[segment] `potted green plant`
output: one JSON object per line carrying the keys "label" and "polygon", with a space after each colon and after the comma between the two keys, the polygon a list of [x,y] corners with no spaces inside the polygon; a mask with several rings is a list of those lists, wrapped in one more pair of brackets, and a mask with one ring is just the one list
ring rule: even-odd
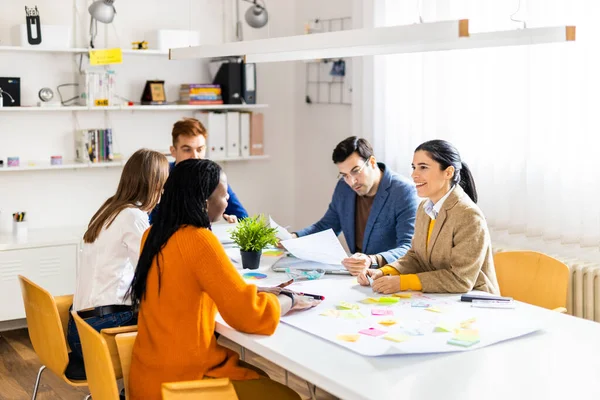
{"label": "potted green plant", "polygon": [[259,266],[262,250],[269,245],[275,245],[278,240],[276,236],[277,229],[270,226],[265,216],[261,214],[256,216],[248,217],[239,221],[236,227],[231,233],[232,240],[239,246],[242,260],[242,265],[244,269],[257,269]]}

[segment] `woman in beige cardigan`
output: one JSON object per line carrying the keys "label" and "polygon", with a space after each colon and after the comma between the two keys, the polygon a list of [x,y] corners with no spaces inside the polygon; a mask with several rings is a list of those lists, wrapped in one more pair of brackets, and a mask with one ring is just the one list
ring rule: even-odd
{"label": "woman in beige cardigan", "polygon": [[473,178],[466,164],[462,162],[459,153],[453,145],[443,140],[433,140],[421,144],[415,151],[412,166],[413,170],[412,177],[416,185],[419,197],[428,198],[418,208],[412,247],[402,258],[379,269],[368,269],[359,276],[358,280],[361,285],[369,285],[367,274],[373,279],[372,286],[374,291],[387,294],[407,290],[413,290],[434,293],[464,293],[473,290],[479,290],[499,295],[499,288],[494,267],[490,237],[484,216],[476,204],[477,194]]}

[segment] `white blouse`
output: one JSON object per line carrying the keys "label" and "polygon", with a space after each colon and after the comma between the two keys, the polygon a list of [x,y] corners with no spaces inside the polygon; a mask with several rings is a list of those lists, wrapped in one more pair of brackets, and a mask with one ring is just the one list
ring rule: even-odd
{"label": "white blouse", "polygon": [[89,308],[108,305],[131,305],[131,300],[124,297],[131,284],[140,253],[141,239],[144,232],[149,227],[148,214],[137,208],[126,208],[118,214],[109,228],[103,227],[95,242],[90,244],[84,243],[76,276],[76,288],[74,296],[73,310],[78,311]]}

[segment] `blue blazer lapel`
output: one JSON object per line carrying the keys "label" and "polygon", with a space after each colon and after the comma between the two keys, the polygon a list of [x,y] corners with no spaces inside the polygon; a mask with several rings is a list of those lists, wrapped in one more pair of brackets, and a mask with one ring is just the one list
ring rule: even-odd
{"label": "blue blazer lapel", "polygon": [[365,229],[362,250],[366,253],[369,241],[374,225],[386,202],[389,196],[389,192],[388,190],[391,184],[391,177],[387,169],[385,169],[370,212]]}
{"label": "blue blazer lapel", "polygon": [[[351,191],[351,195],[348,196],[347,201],[344,201],[342,205],[343,209],[343,215],[346,217],[341,219],[342,226],[342,230],[344,233],[345,239],[349,249],[352,253],[356,253],[355,232],[355,221],[356,195],[354,191]],[[347,224],[346,227],[342,225]]]}

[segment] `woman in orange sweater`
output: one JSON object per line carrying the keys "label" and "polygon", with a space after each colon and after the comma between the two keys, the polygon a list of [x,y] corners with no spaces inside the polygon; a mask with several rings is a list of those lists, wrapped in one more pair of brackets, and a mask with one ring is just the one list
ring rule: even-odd
{"label": "woman in orange sweater", "polygon": [[246,333],[270,335],[274,333],[281,315],[290,310],[310,308],[319,302],[276,288],[270,288],[263,291],[245,282],[230,261],[219,241],[210,229],[210,224],[221,217],[227,205],[227,183],[225,175],[217,164],[209,160],[190,159],[176,165],[166,182],[161,200],[161,210],[150,229],[146,231],[142,240],[142,250],[130,291],[133,303],[139,305],[138,334],[134,347],[130,375],[130,399],[135,400],[161,400],[161,383],[225,377],[231,379],[239,399],[271,398],[276,399],[299,399],[298,395],[287,387],[269,379],[262,371],[250,368],[239,360],[236,353],[219,345],[214,333],[217,308],[224,320],[233,328]]}

